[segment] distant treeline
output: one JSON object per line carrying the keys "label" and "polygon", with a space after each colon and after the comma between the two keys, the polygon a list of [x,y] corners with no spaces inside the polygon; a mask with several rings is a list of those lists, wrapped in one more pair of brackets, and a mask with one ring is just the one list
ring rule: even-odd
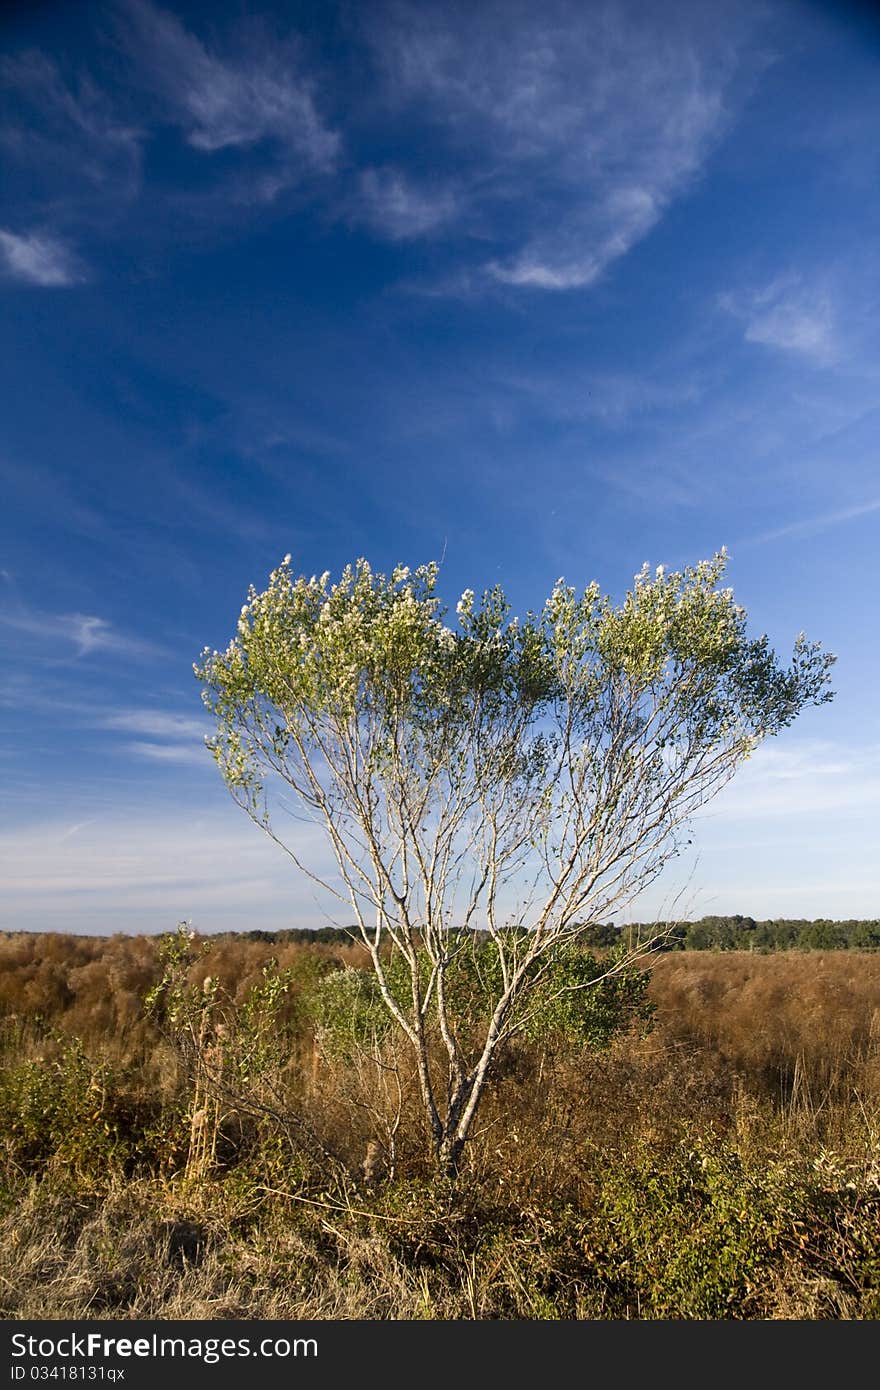
{"label": "distant treeline", "polygon": [[631,944],[657,936],[663,936],[663,950],[751,950],[771,951],[784,950],[868,950],[880,948],[880,920],[781,919],[759,920],[739,914],[729,916],[706,916],[693,922],[659,923],[598,924],[588,930],[587,940],[590,945],[612,945],[621,941]]}
{"label": "distant treeline", "polygon": [[[780,919],[759,920],[739,914],[728,916],[706,916],[691,922],[629,923],[623,924],[599,923],[586,929],[583,940],[586,946],[605,947],[622,943],[629,945],[663,936],[662,950],[828,950],[847,949],[868,950],[880,948],[880,920]],[[284,944],[312,942],[338,945],[341,939],[347,939],[346,931],[335,928],[281,930],[274,932],[256,930],[234,935],[261,942]]]}
{"label": "distant treeline", "polygon": [[[869,950],[880,949],[880,920],[782,919],[759,920],[739,914],[728,916],[705,916],[696,921],[639,923],[597,923],[584,929],[582,940],[586,948],[632,945],[658,938],[663,951],[692,950]],[[357,929],[328,927],[237,931],[209,934],[214,943],[254,942],[267,946],[293,947],[301,945],[330,946],[335,952],[361,949]],[[62,954],[82,952],[87,943],[107,942],[108,938],[49,933],[0,931],[0,943],[44,942],[40,955],[50,957],[63,941]],[[157,937],[115,935],[114,941],[139,943],[152,964]],[[0,970],[8,963],[0,946]]]}

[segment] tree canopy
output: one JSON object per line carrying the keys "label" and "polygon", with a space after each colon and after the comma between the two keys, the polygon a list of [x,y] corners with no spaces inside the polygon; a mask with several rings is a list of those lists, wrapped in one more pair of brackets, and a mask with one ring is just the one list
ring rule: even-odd
{"label": "tree canopy", "polygon": [[[807,704],[826,702],[832,656],[800,634],[788,665],[779,664],[766,636],[748,637],[745,612],[722,581],[725,553],[679,572],[643,569],[617,605],[593,583],[580,593],[559,579],[541,610],[515,618],[501,588],[461,595],[452,625],[437,593],[438,566],[398,567],[387,577],[360,559],[331,584],[330,575],[294,577],[287,556],[261,593],[252,587],[226,651],[205,651],[195,669],[218,730],[209,742],[233,798],[286,850],[300,868],[346,904],[369,951],[383,1005],[413,1048],[435,1149],[454,1163],[470,1130],[497,1047],[553,999],[553,971],[566,946],[645,889],[679,850],[691,815],[719,790],[765,737],[779,734]],[[490,937],[494,981],[479,1025],[457,1016],[450,983],[461,956],[473,950],[474,928]],[[305,816],[323,829],[336,868],[332,875],[306,860],[297,835],[278,836],[271,793],[277,785],[292,793]],[[390,986],[390,959],[400,960],[408,973],[408,990]],[[559,981],[561,994],[586,987]],[[606,970],[627,968],[620,953]]]}

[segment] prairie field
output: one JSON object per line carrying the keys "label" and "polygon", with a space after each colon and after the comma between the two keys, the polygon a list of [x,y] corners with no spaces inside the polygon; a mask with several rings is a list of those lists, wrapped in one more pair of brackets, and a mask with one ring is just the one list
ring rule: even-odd
{"label": "prairie field", "polygon": [[350,981],[367,962],[357,945],[229,935],[193,942],[174,997],[155,993],[161,974],[158,938],[20,934],[0,936],[0,1316],[5,1318],[442,1319],[872,1319],[880,1316],[880,953],[865,951],[676,951],[649,960],[648,1004],[612,1040],[586,1045],[533,1036],[508,1044],[457,1181],[435,1177],[429,1164],[409,1061],[391,1035],[350,1036],[314,1004],[329,977]]}

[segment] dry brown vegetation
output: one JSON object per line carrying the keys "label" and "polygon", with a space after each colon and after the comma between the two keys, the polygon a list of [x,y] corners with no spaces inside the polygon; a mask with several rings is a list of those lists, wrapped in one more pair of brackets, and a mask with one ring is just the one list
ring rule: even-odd
{"label": "dry brown vegetation", "polygon": [[658,1028],[666,1045],[694,1049],[725,1073],[753,1090],[787,1102],[796,1083],[819,1094],[844,1098],[855,1084],[876,1097],[880,1078],[876,1070],[880,1040],[880,953],[819,951],[760,954],[746,952],[691,952],[661,956],[654,961],[651,992],[658,1005]]}
{"label": "dry brown vegetation", "polygon": [[[306,1003],[317,976],[340,963],[364,964],[358,947],[219,938],[189,972],[196,992],[210,973],[230,1002],[223,1027],[230,1029],[271,957],[292,974],[277,1021],[284,1059],[264,1081],[272,1106],[243,1108],[231,1089],[216,1097],[214,1143],[193,1163],[193,1120],[208,1105],[142,1003],[158,972],[155,939],[11,935],[0,939],[0,1014],[3,1018],[0,1310],[5,1317],[314,1318],[877,1318],[880,1310],[880,954],[852,952],[675,952],[652,961],[653,1030],[624,1036],[604,1051],[523,1044],[508,1050],[461,1181],[443,1184],[425,1170],[418,1109],[380,1083],[390,1072],[317,1046]],[[324,1149],[310,1150],[276,1112],[280,1095]],[[392,1110],[398,1118],[393,1179],[382,1143]],[[232,1047],[222,1030],[212,1046]]]}

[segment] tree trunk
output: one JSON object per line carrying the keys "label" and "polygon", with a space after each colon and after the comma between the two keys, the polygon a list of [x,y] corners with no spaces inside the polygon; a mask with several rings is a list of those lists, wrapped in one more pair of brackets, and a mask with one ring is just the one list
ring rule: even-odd
{"label": "tree trunk", "polygon": [[461,1156],[465,1141],[454,1134],[444,1136],[437,1150],[437,1165],[439,1173],[453,1182],[459,1177]]}

